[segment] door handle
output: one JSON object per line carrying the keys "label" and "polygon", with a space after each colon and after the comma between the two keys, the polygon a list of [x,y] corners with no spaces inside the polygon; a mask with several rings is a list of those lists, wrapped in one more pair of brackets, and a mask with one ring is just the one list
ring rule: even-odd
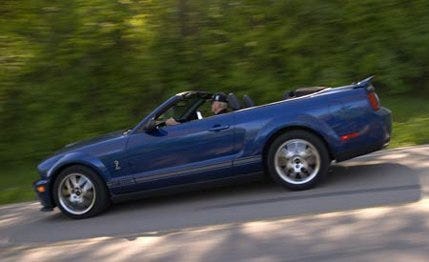
{"label": "door handle", "polygon": [[217,125],[213,126],[213,127],[209,129],[209,131],[213,131],[215,132],[227,129],[229,128],[229,125]]}

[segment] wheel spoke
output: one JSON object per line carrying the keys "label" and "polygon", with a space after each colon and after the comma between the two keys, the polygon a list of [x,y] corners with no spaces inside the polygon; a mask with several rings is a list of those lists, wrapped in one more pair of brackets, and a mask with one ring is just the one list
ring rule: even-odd
{"label": "wheel spoke", "polygon": [[301,177],[304,178],[308,177],[310,173],[309,173],[307,169],[303,169],[305,170],[301,170],[301,175],[302,173]]}
{"label": "wheel spoke", "polygon": [[82,190],[83,194],[85,195],[91,193],[93,191],[93,187],[91,183],[87,183],[83,189]]}
{"label": "wheel spoke", "polygon": [[80,188],[84,188],[82,187],[88,182],[90,181],[85,177],[80,176],[82,177],[79,178],[78,185]]}
{"label": "wheel spoke", "polygon": [[312,150],[308,147],[303,147],[299,152],[299,156],[305,159],[306,159],[312,156],[313,155]]}
{"label": "wheel spoke", "polygon": [[89,181],[87,181],[84,186],[83,185],[82,191],[85,193],[89,192],[92,188],[93,190],[93,186],[91,182]]}
{"label": "wheel spoke", "polygon": [[71,175],[69,179],[71,182],[73,187],[77,187],[79,186],[77,182],[77,178],[76,175],[72,175],[72,177]]}
{"label": "wheel spoke", "polygon": [[93,198],[93,194],[89,193],[86,194],[85,193],[82,197],[83,201],[83,203],[88,203],[88,202],[90,203],[91,202]]}
{"label": "wheel spoke", "polygon": [[288,164],[288,163],[287,159],[283,156],[282,155],[278,157],[278,159],[279,165],[283,168],[287,166]]}
{"label": "wheel spoke", "polygon": [[65,188],[66,189],[68,194],[70,195],[72,192],[72,187],[70,183],[70,181],[71,180],[67,179],[64,184]]}
{"label": "wheel spoke", "polygon": [[292,142],[292,143],[286,145],[287,150],[292,157],[295,153],[296,155],[297,149],[297,144],[296,142]]}
{"label": "wheel spoke", "polygon": [[64,187],[63,189],[62,187],[62,194],[66,197],[70,196],[71,195],[71,191],[68,189]]}
{"label": "wheel spoke", "polygon": [[314,166],[309,166],[307,170],[308,173],[310,173],[314,172],[315,169]]}
{"label": "wheel spoke", "polygon": [[307,146],[307,145],[303,143],[298,143],[297,141],[296,146],[296,152],[298,155],[305,154],[305,153]]}
{"label": "wheel spoke", "polygon": [[279,157],[284,157],[282,158],[288,159],[292,157],[293,156],[293,152],[288,149],[289,148],[284,147],[280,150]]}
{"label": "wheel spoke", "polygon": [[297,173],[293,171],[289,171],[288,174],[288,176],[294,179],[295,179],[297,174],[295,174]]}

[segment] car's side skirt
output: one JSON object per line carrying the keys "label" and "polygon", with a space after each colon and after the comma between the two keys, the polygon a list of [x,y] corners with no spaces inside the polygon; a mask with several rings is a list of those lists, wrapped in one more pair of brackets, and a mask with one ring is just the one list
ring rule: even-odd
{"label": "car's side skirt", "polygon": [[222,178],[234,177],[236,174],[256,172],[262,170],[260,163],[261,161],[261,156],[252,156],[236,159],[232,164],[232,161],[221,162],[215,164],[195,166],[191,168],[189,167],[173,170],[170,168],[166,169],[119,177],[111,179],[107,184],[112,194],[118,194],[127,193],[133,191],[146,191],[163,187],[162,184],[157,184],[173,179],[181,184],[193,184],[202,180],[210,181]]}
{"label": "car's side skirt", "polygon": [[263,172],[252,172],[254,173],[241,174],[231,177],[225,177],[217,179],[206,181],[201,181],[189,184],[178,185],[156,189],[134,192],[116,195],[112,195],[111,198],[113,202],[119,202],[136,199],[142,199],[155,196],[159,196],[175,194],[182,192],[190,191],[199,190],[203,188],[209,188],[219,186],[225,186],[238,183],[245,183],[257,181],[261,181],[263,177]]}

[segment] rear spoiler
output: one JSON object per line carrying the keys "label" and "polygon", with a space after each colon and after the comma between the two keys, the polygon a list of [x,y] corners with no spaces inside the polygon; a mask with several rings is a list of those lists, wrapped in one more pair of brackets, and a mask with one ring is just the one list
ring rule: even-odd
{"label": "rear spoiler", "polygon": [[371,76],[367,78],[356,83],[353,83],[354,87],[352,88],[363,88],[371,86],[372,78],[373,80],[374,76]]}

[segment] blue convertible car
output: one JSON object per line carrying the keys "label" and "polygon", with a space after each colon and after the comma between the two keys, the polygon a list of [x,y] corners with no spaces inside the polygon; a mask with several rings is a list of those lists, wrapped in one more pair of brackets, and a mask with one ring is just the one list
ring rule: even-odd
{"label": "blue convertible car", "polygon": [[[42,210],[52,210],[56,205],[66,215],[73,218],[84,218],[93,216],[103,211],[114,201],[161,190],[170,192],[174,189],[234,179],[246,180],[252,176],[266,175],[287,188],[294,190],[309,189],[324,179],[332,161],[341,161],[381,149],[389,143],[391,131],[391,114],[388,109],[381,107],[370,78],[354,84],[335,88],[302,88],[288,93],[279,101],[263,105],[255,106],[249,97],[245,96],[242,103],[232,93],[228,97],[229,112],[219,115],[207,114],[212,96],[209,92],[191,91],[178,94],[165,101],[131,130],[106,135],[102,137],[69,145],[59,152],[42,162],[37,168],[42,178],[34,183],[34,188],[43,206]],[[182,124],[168,126],[164,122],[171,117]]]}

